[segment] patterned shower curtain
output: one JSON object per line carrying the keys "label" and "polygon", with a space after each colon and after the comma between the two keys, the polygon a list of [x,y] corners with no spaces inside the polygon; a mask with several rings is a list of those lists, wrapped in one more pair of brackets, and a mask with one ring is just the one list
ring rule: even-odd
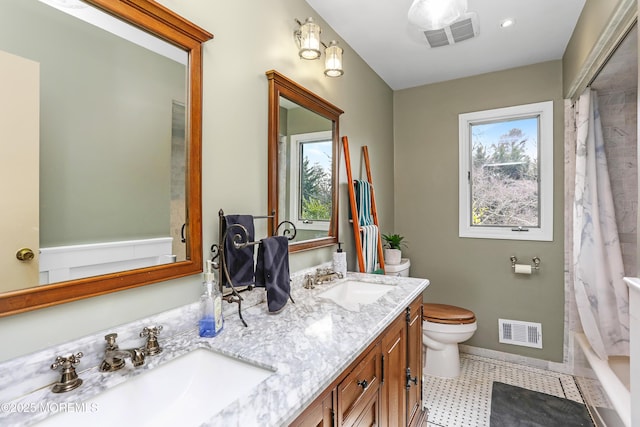
{"label": "patterned shower curtain", "polygon": [[611,355],[629,355],[629,318],[628,289],[623,281],[624,271],[605,152],[596,92],[588,88],[581,96],[578,102],[576,122],[577,133],[573,239],[574,237],[573,259],[575,296],[581,323],[585,334],[595,352],[604,361]]}

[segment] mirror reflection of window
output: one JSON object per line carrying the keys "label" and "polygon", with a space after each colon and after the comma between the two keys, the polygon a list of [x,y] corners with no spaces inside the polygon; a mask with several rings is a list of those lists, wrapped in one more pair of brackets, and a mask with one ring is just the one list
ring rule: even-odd
{"label": "mirror reflection of window", "polygon": [[290,205],[290,217],[298,229],[323,231],[319,236],[325,236],[330,226],[332,202],[332,145],[331,132],[316,132],[307,134],[291,135],[291,165],[292,175]]}

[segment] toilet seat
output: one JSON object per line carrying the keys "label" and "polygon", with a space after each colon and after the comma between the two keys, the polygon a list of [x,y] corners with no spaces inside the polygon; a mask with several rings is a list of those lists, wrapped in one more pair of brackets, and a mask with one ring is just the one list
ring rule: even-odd
{"label": "toilet seat", "polygon": [[460,307],[450,305],[433,303],[423,303],[423,320],[433,323],[446,324],[467,324],[474,323],[476,320],[475,314],[471,311]]}

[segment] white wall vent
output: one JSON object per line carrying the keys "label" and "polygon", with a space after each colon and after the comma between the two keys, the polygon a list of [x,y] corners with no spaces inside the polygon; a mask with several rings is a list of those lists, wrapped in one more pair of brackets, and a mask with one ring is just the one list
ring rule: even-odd
{"label": "white wall vent", "polygon": [[461,18],[450,25],[442,29],[423,31],[427,40],[431,48],[451,45],[472,38],[478,35],[477,15],[473,12],[468,12]]}
{"label": "white wall vent", "polygon": [[508,344],[531,347],[538,348],[542,348],[542,339],[541,324],[514,320],[499,319],[499,342]]}

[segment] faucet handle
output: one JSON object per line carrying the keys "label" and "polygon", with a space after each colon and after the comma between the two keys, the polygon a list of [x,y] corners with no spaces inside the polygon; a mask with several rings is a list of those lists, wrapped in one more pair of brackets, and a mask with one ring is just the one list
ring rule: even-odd
{"label": "faucet handle", "polygon": [[140,333],[140,337],[143,337],[154,338],[158,336],[163,328],[162,324],[157,326],[151,327],[145,327]]}
{"label": "faucet handle", "polygon": [[112,347],[117,346],[116,341],[116,339],[118,335],[117,333],[112,333],[105,335],[105,337],[104,337],[107,342],[107,346],[110,347]]}
{"label": "faucet handle", "polygon": [[74,366],[80,363],[79,359],[83,357],[83,352],[79,352],[66,357],[57,356],[54,362],[51,366],[51,370],[56,370],[61,367],[62,369],[62,375],[60,381],[54,384],[52,391],[55,393],[60,393],[72,390],[78,387],[82,384],[82,380],[78,377]]}
{"label": "faucet handle", "polygon": [[146,327],[139,333],[140,337],[147,337],[147,341],[145,346],[143,350],[145,354],[150,356],[159,354],[162,350],[158,342],[157,337],[163,329],[162,325],[151,327]]}
{"label": "faucet handle", "polygon": [[304,276],[303,283],[304,281],[303,286],[306,289],[314,289],[315,287],[315,278],[309,274],[307,274]]}
{"label": "faucet handle", "polygon": [[79,352],[66,357],[57,356],[54,362],[51,366],[51,369],[54,370],[60,367],[66,368],[67,367],[74,366],[80,363],[79,359],[83,357],[83,352]]}

